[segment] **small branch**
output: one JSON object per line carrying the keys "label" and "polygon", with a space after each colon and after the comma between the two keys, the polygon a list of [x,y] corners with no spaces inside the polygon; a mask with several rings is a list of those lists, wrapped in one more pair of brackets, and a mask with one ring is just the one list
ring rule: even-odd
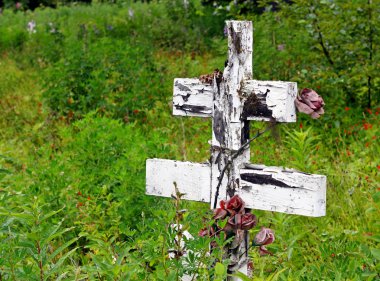
{"label": "small branch", "polygon": [[332,60],[329,52],[325,46],[322,34],[320,30],[319,24],[317,22],[316,28],[317,26],[318,36],[319,44],[321,45],[323,52],[325,56],[330,64],[331,65],[333,66],[334,64],[333,60]]}
{"label": "small branch", "polygon": [[43,281],[44,279],[44,275],[43,266],[41,252],[40,242],[38,239],[37,244],[37,251],[39,258],[38,264],[40,271],[40,280]]}
{"label": "small branch", "polygon": [[254,137],[250,139],[235,152],[232,156],[232,160],[237,158],[249,145],[252,141],[256,139],[268,131],[273,128],[278,124],[274,122],[264,130],[262,132],[258,132]]}
{"label": "small branch", "polygon": [[232,163],[232,161],[238,157],[249,145],[250,143],[268,131],[278,124],[276,123],[271,123],[271,125],[266,128],[266,129],[262,131],[257,133],[254,137],[250,139],[244,144],[234,153],[232,154],[231,159],[225,166],[221,172],[220,176],[217,178],[219,179],[218,184],[216,188],[216,191],[214,200],[214,204],[213,208],[215,209],[217,205],[217,199],[219,195],[219,190],[225,173],[228,168]]}
{"label": "small branch", "polygon": [[311,8],[310,11],[310,12],[314,13],[316,17],[316,18],[314,21],[315,27],[318,34],[318,41],[320,45],[322,48],[324,54],[326,58],[331,66],[334,66],[334,63],[328,50],[325,45],[323,36],[321,30],[320,26],[319,25],[318,16],[314,10],[313,12]]}
{"label": "small branch", "polygon": [[219,179],[218,184],[216,188],[216,191],[214,200],[214,204],[213,208],[215,209],[217,204],[217,199],[219,195],[219,190],[224,176],[225,172],[227,169],[231,164],[230,160],[225,166],[221,172],[220,176],[217,178]]}
{"label": "small branch", "polygon": [[241,254],[239,258],[239,259],[246,255],[248,251],[252,248],[253,248],[254,245],[253,244],[246,248],[246,251]]}

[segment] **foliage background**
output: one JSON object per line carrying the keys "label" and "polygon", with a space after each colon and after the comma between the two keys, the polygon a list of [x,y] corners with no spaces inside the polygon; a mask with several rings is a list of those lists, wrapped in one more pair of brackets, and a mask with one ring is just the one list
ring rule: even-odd
{"label": "foliage background", "polygon": [[[269,247],[274,256],[260,257],[255,249],[250,252],[254,265],[255,280],[379,280],[379,202],[380,198],[379,127],[379,27],[379,1],[296,1],[288,2],[240,1],[236,4],[228,1],[168,1],[102,3],[63,5],[56,3],[57,9],[41,7],[33,11],[7,4],[0,17],[0,129],[0,280],[175,280],[186,272],[204,280],[225,278],[225,266],[221,262],[213,270],[208,268],[220,258],[218,251],[207,257],[209,239],[197,237],[187,245],[200,256],[189,255],[186,267],[178,260],[168,260],[167,251],[173,247],[175,232],[169,226],[176,218],[173,200],[145,196],[145,159],[154,157],[205,162],[209,154],[210,120],[191,118],[172,118],[171,113],[172,81],[176,77],[195,77],[223,68],[226,52],[226,40],[223,35],[224,20],[229,18],[252,20],[254,24],[254,79],[298,81],[299,87],[315,88],[326,100],[326,114],[315,122],[300,114],[297,123],[279,125],[279,139],[268,133],[251,145],[252,161],[269,165],[284,165],[313,173],[325,174],[328,178],[327,217],[310,218],[258,211],[253,211],[260,219],[259,226],[269,226],[276,231],[276,242]],[[179,202],[188,211],[182,219],[184,226],[195,236],[210,216],[207,204]],[[253,124],[252,131],[263,128],[265,124]],[[37,23],[34,31],[27,27],[30,21]]]}

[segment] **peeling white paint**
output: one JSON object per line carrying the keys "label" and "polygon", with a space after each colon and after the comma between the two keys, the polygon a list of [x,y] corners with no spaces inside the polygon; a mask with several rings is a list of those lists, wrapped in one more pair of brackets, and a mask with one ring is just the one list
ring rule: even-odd
{"label": "peeling white paint", "polygon": [[[296,115],[295,100],[297,96],[297,83],[292,82],[274,81],[267,81],[249,80],[244,85],[244,93],[247,94],[266,95],[266,102],[267,108],[272,111],[272,118],[279,122],[296,122]],[[258,116],[251,116],[246,119],[251,120],[270,121],[270,118],[265,118]]]}
{"label": "peeling white paint", "polygon": [[212,115],[212,109],[213,89],[212,85],[205,84],[201,83],[198,78],[177,78],[174,80],[173,99],[173,115],[178,116],[186,116],[209,117]]}
{"label": "peeling white paint", "polygon": [[205,202],[210,202],[210,184],[211,172],[209,164],[204,164],[161,159],[147,159],[146,164],[146,194],[164,197],[171,197],[171,195],[175,193],[174,181],[176,183],[178,190],[182,193],[186,193],[182,199]]}
{"label": "peeling white paint", "polygon": [[[244,80],[241,91],[243,100],[236,95],[233,98],[233,103],[236,104],[240,103],[240,106],[232,108],[233,113],[231,121],[236,122],[240,122],[241,118],[241,111],[245,101],[250,95],[255,95],[259,97],[266,96],[264,106],[271,110],[272,114],[271,118],[251,115],[246,117],[247,120],[264,121],[268,121],[272,118],[278,122],[288,123],[291,122],[296,122],[296,110],[294,102],[297,95],[297,83],[292,82],[274,81]],[[173,115],[180,116],[212,117],[213,99],[213,89],[212,85],[204,84],[197,78],[175,78],[174,83],[173,108]],[[192,108],[197,111],[191,111]],[[226,107],[224,110],[228,110]]]}
{"label": "peeling white paint", "polygon": [[[248,163],[250,158],[249,146],[237,158],[232,159],[233,153],[237,151],[245,140],[243,133],[246,123],[243,119],[261,121],[296,122],[296,111],[294,101],[297,95],[297,84],[292,82],[252,80],[252,23],[244,21],[227,21],[228,39],[228,62],[223,74],[223,79],[217,83],[215,78],[213,85],[203,84],[196,78],[176,78],[174,82],[173,115],[186,116],[212,117],[213,123],[210,164],[204,164],[158,159],[148,159],[146,163],[146,193],[154,196],[170,197],[174,192],[174,182],[181,193],[185,193],[184,199],[211,203],[211,208],[221,200],[230,198],[226,187],[240,195],[248,208],[317,217],[326,215],[326,177],[321,175],[313,175],[282,167],[274,167]],[[238,261],[237,266],[232,269],[247,273],[245,245],[244,239],[242,243],[232,251],[228,250],[230,260]],[[225,174],[221,173],[226,165],[230,165]],[[215,196],[219,185],[219,195]]]}

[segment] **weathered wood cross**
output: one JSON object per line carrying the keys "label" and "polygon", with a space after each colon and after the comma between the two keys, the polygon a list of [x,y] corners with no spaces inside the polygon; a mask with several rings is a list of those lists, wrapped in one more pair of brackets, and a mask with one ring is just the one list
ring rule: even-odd
{"label": "weathered wood cross", "polygon": [[[297,95],[297,84],[292,82],[252,80],[252,23],[248,21],[227,21],[228,41],[228,59],[222,78],[217,73],[212,84],[202,82],[198,79],[176,78],[174,82],[173,115],[182,116],[212,117],[212,137],[210,162],[205,164],[159,159],[148,159],[146,165],[146,194],[168,197],[174,192],[174,182],[181,193],[185,193],[184,199],[211,203],[211,208],[215,208],[219,201],[227,199],[238,193],[246,204],[246,208],[272,211],[316,217],[325,215],[326,203],[326,177],[321,175],[313,175],[279,167],[269,167],[249,163],[250,157],[249,145],[243,149],[240,148],[249,140],[249,120],[284,122],[296,122],[296,112],[294,101]],[[246,271],[246,259],[240,257],[247,245],[243,243],[230,258],[236,265],[236,270]],[[236,158],[236,151],[242,152]]]}

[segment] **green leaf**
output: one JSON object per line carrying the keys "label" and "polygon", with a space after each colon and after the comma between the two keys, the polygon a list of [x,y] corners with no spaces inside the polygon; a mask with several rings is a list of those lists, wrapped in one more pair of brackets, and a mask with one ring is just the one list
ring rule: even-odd
{"label": "green leaf", "polygon": [[217,262],[215,266],[215,273],[220,276],[223,276],[225,274],[226,270],[226,269],[225,265],[221,264],[223,263]]}
{"label": "green leaf", "polygon": [[249,281],[253,280],[241,272],[237,272],[231,275],[233,277],[237,277],[243,281]]}
{"label": "green leaf", "polygon": [[40,219],[41,222],[54,215],[62,211],[65,207],[62,208],[58,210],[54,211],[53,211],[47,214]]}
{"label": "green leaf", "polygon": [[45,276],[44,280],[50,280],[50,278],[49,277],[57,271],[66,259],[76,251],[79,247],[76,247],[64,255],[59,259],[57,263],[55,263],[47,273]]}
{"label": "green leaf", "polygon": [[379,203],[380,201],[380,192],[376,192],[373,196],[373,200],[377,203]]}
{"label": "green leaf", "polygon": [[380,260],[380,249],[373,248],[372,247],[371,252],[375,259],[376,258],[378,260]]}
{"label": "green leaf", "polygon": [[74,238],[68,241],[55,250],[49,257],[47,261],[49,263],[60,253],[72,244],[78,240],[77,236],[76,238]]}
{"label": "green leaf", "polygon": [[374,236],[370,236],[367,238],[376,242],[380,242],[380,235],[372,235]]}
{"label": "green leaf", "polygon": [[0,173],[10,174],[12,173],[8,170],[3,168],[0,168]]}
{"label": "green leaf", "polygon": [[271,274],[266,280],[271,281],[278,280],[279,277],[281,273],[285,271],[287,269],[285,268],[284,268],[280,270]]}
{"label": "green leaf", "polygon": [[76,227],[66,228],[61,231],[57,232],[56,232],[60,226],[59,224],[47,237],[47,238],[40,242],[42,247],[46,245],[47,243],[51,241],[57,237],[59,237],[63,234],[75,228]]}

